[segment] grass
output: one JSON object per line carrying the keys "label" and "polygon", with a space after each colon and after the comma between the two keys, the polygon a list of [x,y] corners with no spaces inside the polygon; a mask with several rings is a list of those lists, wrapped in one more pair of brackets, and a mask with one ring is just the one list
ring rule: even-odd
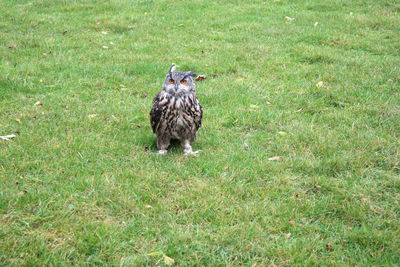
{"label": "grass", "polygon": [[[400,141],[399,53],[400,5],[393,0],[202,1],[133,0],[89,1],[40,0],[32,1],[0,1],[0,135],[18,134],[11,142],[0,141],[0,265],[14,266],[29,265],[165,265],[174,260],[176,265],[187,265],[368,266],[398,266],[400,259],[400,179],[399,175]],[[166,157],[155,156],[155,137],[151,132],[148,115],[153,97],[160,89],[166,71],[173,61],[181,71],[192,69],[209,77],[198,85],[198,96],[205,110],[203,126],[193,147],[203,151],[199,156],[186,158],[179,146],[173,146]],[[268,161],[273,156],[282,156],[278,161]]]}

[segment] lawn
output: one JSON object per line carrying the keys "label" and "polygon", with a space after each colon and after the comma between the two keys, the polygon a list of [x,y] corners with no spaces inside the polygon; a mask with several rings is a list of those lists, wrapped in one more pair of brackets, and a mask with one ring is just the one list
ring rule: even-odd
{"label": "lawn", "polygon": [[[281,266],[398,266],[400,261],[400,3],[392,0],[257,0],[253,1],[89,0],[0,0],[0,136],[16,134],[10,141],[0,140],[0,266],[61,266],[68,265],[131,266],[142,265],[215,266],[262,265]],[[208,77],[197,84],[197,94],[204,110],[203,125],[192,148],[203,152],[196,156],[184,157],[182,148],[175,144],[166,156],[156,155],[155,136],[150,129],[149,114],[153,96],[159,91],[170,64],[175,62],[182,71],[193,70]]]}

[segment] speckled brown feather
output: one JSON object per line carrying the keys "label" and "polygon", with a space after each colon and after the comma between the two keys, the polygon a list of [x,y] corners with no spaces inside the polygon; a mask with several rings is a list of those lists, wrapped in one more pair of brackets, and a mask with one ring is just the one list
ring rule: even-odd
{"label": "speckled brown feather", "polygon": [[180,97],[175,97],[161,92],[154,98],[153,107],[150,113],[152,131],[158,135],[166,135],[172,138],[177,139],[187,138],[192,142],[195,140],[197,132],[201,125],[202,117],[202,108],[194,94],[184,95]]}

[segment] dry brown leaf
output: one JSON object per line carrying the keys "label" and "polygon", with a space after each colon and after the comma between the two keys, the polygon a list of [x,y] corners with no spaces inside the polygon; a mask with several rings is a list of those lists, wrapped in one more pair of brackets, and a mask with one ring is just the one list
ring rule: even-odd
{"label": "dry brown leaf", "polygon": [[206,75],[200,75],[195,78],[196,81],[200,81],[206,79],[207,78]]}
{"label": "dry brown leaf", "polygon": [[42,101],[37,101],[34,105],[36,106],[40,106],[44,104],[43,103]]}
{"label": "dry brown leaf", "polygon": [[293,234],[290,233],[286,234],[286,238],[289,239],[292,235]]}
{"label": "dry brown leaf", "polygon": [[288,224],[294,225],[295,223],[296,222],[292,220],[288,222],[290,223]]}

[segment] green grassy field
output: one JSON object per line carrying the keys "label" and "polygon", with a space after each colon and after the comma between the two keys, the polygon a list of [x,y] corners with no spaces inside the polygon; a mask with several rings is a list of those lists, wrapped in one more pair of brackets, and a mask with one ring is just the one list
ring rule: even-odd
{"label": "green grassy field", "polygon": [[[0,135],[17,134],[11,141],[0,141],[0,265],[8,266],[119,265],[203,265],[350,266],[399,266],[400,258],[400,79],[400,3],[392,0],[328,0],[214,1],[120,0],[100,1],[60,0],[46,1],[0,0]],[[149,113],[153,96],[160,90],[166,72],[171,63],[176,63],[179,71],[193,70],[209,78],[197,84],[199,98],[204,110],[204,121],[193,148],[203,150],[198,156],[184,157],[182,149],[176,144],[165,157],[156,155],[155,137],[150,128]]]}

